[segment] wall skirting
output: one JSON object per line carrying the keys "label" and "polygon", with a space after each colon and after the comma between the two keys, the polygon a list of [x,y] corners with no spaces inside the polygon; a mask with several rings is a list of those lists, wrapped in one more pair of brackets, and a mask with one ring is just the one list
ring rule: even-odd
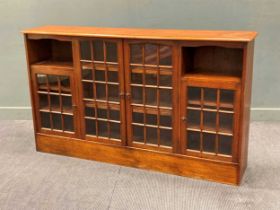
{"label": "wall skirting", "polygon": [[[16,107],[0,107],[0,120],[30,120],[32,119],[31,112],[31,107],[26,106],[20,106]],[[251,107],[251,120],[254,121],[280,121],[280,108],[257,108],[253,107],[252,109]]]}

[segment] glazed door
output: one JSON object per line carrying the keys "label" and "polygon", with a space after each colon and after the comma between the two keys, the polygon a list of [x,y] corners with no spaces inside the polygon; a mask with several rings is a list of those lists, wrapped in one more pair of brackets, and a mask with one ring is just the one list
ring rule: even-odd
{"label": "glazed door", "polygon": [[124,145],[126,144],[125,126],[125,116],[124,81],[122,44],[122,40],[100,39],[85,39],[78,41],[77,46],[79,52],[77,56],[79,61],[79,75],[77,75],[80,84],[81,102],[80,107],[82,119],[81,122],[82,126],[82,135],[85,139],[113,144]]}
{"label": "glazed door", "polygon": [[240,87],[239,79],[235,79],[229,80],[223,77],[219,82],[215,79],[211,80],[211,76],[206,79],[197,77],[198,78],[183,78],[181,93],[182,94],[180,111],[181,109],[181,141],[182,153],[187,155],[229,161],[236,161],[238,130]]}
{"label": "glazed door", "polygon": [[174,151],[174,139],[175,133],[174,128],[176,112],[174,114],[176,103],[174,103],[176,95],[175,90],[175,77],[174,70],[176,61],[175,60],[173,42],[143,41],[125,41],[124,47],[125,57],[125,70],[126,92],[126,99],[127,133],[129,146],[153,149],[155,150]]}
{"label": "glazed door", "polygon": [[69,70],[60,69],[58,70],[50,70],[32,69],[33,88],[35,89],[33,92],[35,96],[35,107],[37,122],[37,128],[38,132],[42,133],[53,134],[72,137],[77,137],[78,135],[77,110],[76,101],[77,101],[76,96],[74,85],[73,76],[73,69]]}

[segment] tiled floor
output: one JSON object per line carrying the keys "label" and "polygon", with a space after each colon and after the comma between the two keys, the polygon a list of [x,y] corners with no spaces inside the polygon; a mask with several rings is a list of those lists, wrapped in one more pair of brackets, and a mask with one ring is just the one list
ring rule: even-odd
{"label": "tiled floor", "polygon": [[280,122],[255,122],[251,124],[249,155],[249,163],[243,184],[239,187],[229,186],[221,184],[170,175],[97,162],[35,152],[32,125],[32,121],[0,121],[0,209],[60,209],[116,209],[120,210],[129,209],[196,209],[216,209],[250,209],[254,210],[263,209],[267,210],[280,209]]}

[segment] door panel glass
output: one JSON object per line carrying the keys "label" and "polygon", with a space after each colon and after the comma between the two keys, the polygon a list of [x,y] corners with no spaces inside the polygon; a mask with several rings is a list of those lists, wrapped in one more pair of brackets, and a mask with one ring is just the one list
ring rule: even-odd
{"label": "door panel glass", "polygon": [[61,133],[63,136],[63,133],[74,134],[75,130],[74,125],[74,114],[73,109],[70,77],[68,76],[57,75],[45,74],[35,74],[37,85],[37,91],[40,122],[41,122],[41,128],[46,129],[51,131],[54,130]]}
{"label": "door panel glass", "polygon": [[146,43],[137,43],[129,44],[129,50],[130,56],[128,73],[130,77],[131,102],[132,140],[133,142],[160,148],[161,147],[172,148],[172,111],[173,113],[172,100],[173,91],[172,78],[173,73],[172,64],[172,51],[170,46],[154,43]]}
{"label": "door panel glass", "polygon": [[[83,41],[80,41],[80,47],[85,49],[81,49],[81,55],[83,50],[88,49],[87,53],[91,55],[88,56],[88,61],[81,59],[81,74],[84,75],[81,82],[83,87],[83,91],[82,96],[85,109],[85,122],[86,126],[85,133],[86,137],[91,137],[100,138],[101,142],[104,139],[112,140],[121,142],[121,118],[120,111],[121,107],[120,92],[120,66],[118,57],[118,46],[117,42],[99,39],[93,39],[85,43],[89,46],[85,47]],[[92,80],[88,80],[91,76]]]}

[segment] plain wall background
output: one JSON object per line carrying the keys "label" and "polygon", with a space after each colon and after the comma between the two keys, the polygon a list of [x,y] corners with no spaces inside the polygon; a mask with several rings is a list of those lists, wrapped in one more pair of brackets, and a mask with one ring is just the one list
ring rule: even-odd
{"label": "plain wall background", "polygon": [[26,67],[23,37],[20,31],[23,29],[43,25],[78,25],[85,26],[118,27],[165,28],[188,29],[244,30],[254,30],[259,32],[255,45],[252,111],[252,118],[256,120],[275,120],[280,119],[280,16],[280,0],[274,0],[180,0],[113,0],[109,1],[101,0],[67,0],[47,0],[43,1],[33,0],[0,0],[0,48],[0,119],[31,119]]}

